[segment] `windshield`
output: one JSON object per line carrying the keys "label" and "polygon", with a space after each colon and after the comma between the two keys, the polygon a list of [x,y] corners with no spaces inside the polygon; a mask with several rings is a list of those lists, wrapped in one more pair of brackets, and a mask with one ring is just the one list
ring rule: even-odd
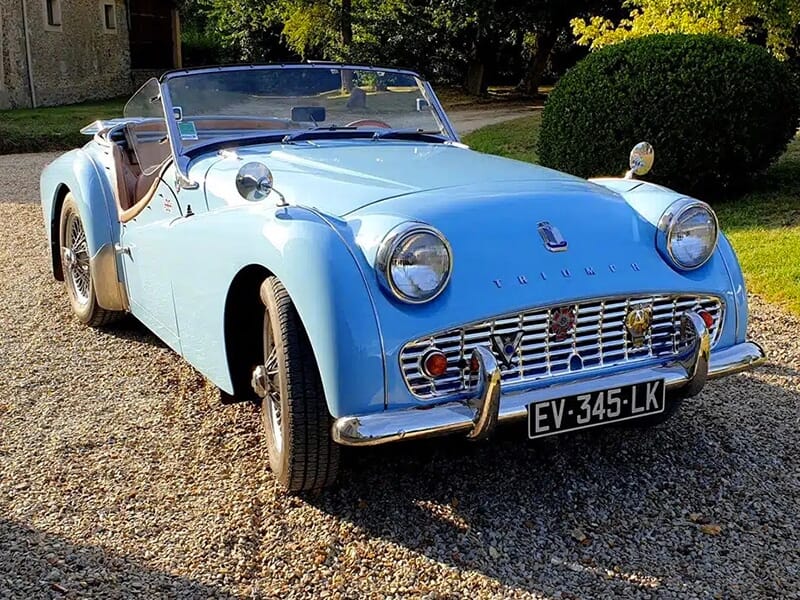
{"label": "windshield", "polygon": [[169,97],[180,138],[179,147],[187,148],[200,143],[260,134],[301,132],[307,130],[351,128],[359,130],[406,130],[447,136],[445,129],[427,95],[424,84],[415,76],[402,72],[308,65],[290,67],[257,67],[220,69],[171,74],[162,82],[162,88]]}

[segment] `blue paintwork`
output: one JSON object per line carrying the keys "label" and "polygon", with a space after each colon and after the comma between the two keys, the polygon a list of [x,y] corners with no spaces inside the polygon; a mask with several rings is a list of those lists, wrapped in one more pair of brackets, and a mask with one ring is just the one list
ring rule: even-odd
{"label": "blue paintwork", "polygon": [[[525,163],[484,155],[458,146],[390,141],[316,141],[311,143],[258,145],[237,149],[239,158],[210,153],[192,159],[188,178],[201,184],[195,189],[176,189],[174,171],[166,173],[159,194],[142,216],[120,228],[101,146],[95,142],[56,161],[42,175],[42,200],[45,219],[55,218],[53,202],[61,185],[66,185],[79,199],[93,254],[105,242],[132,245],[132,257],[121,260],[133,314],[223,390],[233,392],[224,344],[224,311],[228,290],[237,273],[250,265],[261,265],[282,280],[294,302],[308,332],[321,373],[329,410],[336,417],[420,405],[403,384],[398,364],[398,351],[407,341],[460,324],[539,305],[558,304],[568,300],[634,293],[680,292],[720,294],[727,302],[725,321],[717,350],[743,341],[747,322],[746,292],[736,256],[724,237],[711,261],[696,271],[680,273],[666,264],[655,248],[655,222],[678,194],[660,187],[622,180],[590,182]],[[406,220],[422,221],[439,229],[450,240],[454,255],[452,279],[444,294],[427,305],[406,305],[389,296],[379,285],[372,267],[379,242],[390,228]],[[237,196],[234,179],[242,163],[259,160],[273,171],[276,186],[292,206],[276,209],[274,196],[252,204]],[[546,251],[535,227],[544,219],[557,226],[570,245],[565,253]]]}
{"label": "blue paintwork", "polygon": [[87,240],[91,254],[95,255],[104,244],[112,243],[119,238],[120,224],[116,217],[117,212],[109,178],[107,177],[103,163],[106,157],[103,151],[96,144],[90,143],[85,147],[71,151],[59,157],[42,172],[40,184],[43,215],[45,221],[48,243],[52,246],[53,241],[51,234],[52,219],[56,219],[56,232],[58,216],[55,212],[55,203],[61,191],[69,190],[76,199],[85,225]]}

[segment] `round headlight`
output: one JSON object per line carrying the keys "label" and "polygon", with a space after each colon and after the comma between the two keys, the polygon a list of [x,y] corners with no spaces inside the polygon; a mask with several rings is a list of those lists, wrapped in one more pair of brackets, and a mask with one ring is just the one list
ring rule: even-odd
{"label": "round headlight", "polygon": [[659,248],[673,266],[682,270],[690,270],[698,268],[708,261],[716,248],[718,236],[718,222],[715,214],[709,206],[701,201],[689,199],[681,199],[671,205],[662,217],[659,226]]}
{"label": "round headlight", "polygon": [[452,253],[449,245],[442,234],[429,226],[417,223],[406,223],[392,229],[384,239],[378,250],[376,261],[376,268],[380,281],[394,296],[403,301],[411,303],[422,303],[432,300],[444,290],[449,280],[452,268]]}

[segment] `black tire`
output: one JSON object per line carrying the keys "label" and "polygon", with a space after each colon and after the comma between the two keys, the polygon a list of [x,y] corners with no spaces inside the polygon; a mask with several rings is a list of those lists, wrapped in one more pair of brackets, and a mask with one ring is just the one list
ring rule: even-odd
{"label": "black tire", "polygon": [[668,421],[680,408],[684,399],[680,394],[668,392],[666,398],[666,404],[663,412],[622,422],[620,425],[626,428],[642,429],[660,425]]}
{"label": "black tire", "polygon": [[59,228],[59,250],[64,276],[64,282],[72,311],[81,322],[91,327],[103,327],[117,320],[126,313],[105,309],[98,304],[95,292],[95,286],[89,266],[89,251],[82,220],[73,195],[69,192],[65,198],[61,210]]}
{"label": "black tire", "polygon": [[[298,314],[283,285],[274,277],[269,277],[261,286],[260,295],[265,307],[263,326],[264,348],[264,372],[268,380],[261,407],[261,415],[272,471],[283,488],[290,492],[317,490],[332,485],[337,478],[340,447],[331,438],[332,419],[328,411],[317,364],[308,338]],[[275,407],[280,409],[276,420]]]}

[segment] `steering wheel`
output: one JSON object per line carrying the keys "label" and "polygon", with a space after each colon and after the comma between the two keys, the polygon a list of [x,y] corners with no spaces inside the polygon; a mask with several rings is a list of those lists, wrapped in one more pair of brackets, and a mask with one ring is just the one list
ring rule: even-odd
{"label": "steering wheel", "polygon": [[384,122],[379,120],[373,119],[361,119],[359,120],[353,121],[347,124],[346,127],[375,127],[389,129],[392,127]]}

